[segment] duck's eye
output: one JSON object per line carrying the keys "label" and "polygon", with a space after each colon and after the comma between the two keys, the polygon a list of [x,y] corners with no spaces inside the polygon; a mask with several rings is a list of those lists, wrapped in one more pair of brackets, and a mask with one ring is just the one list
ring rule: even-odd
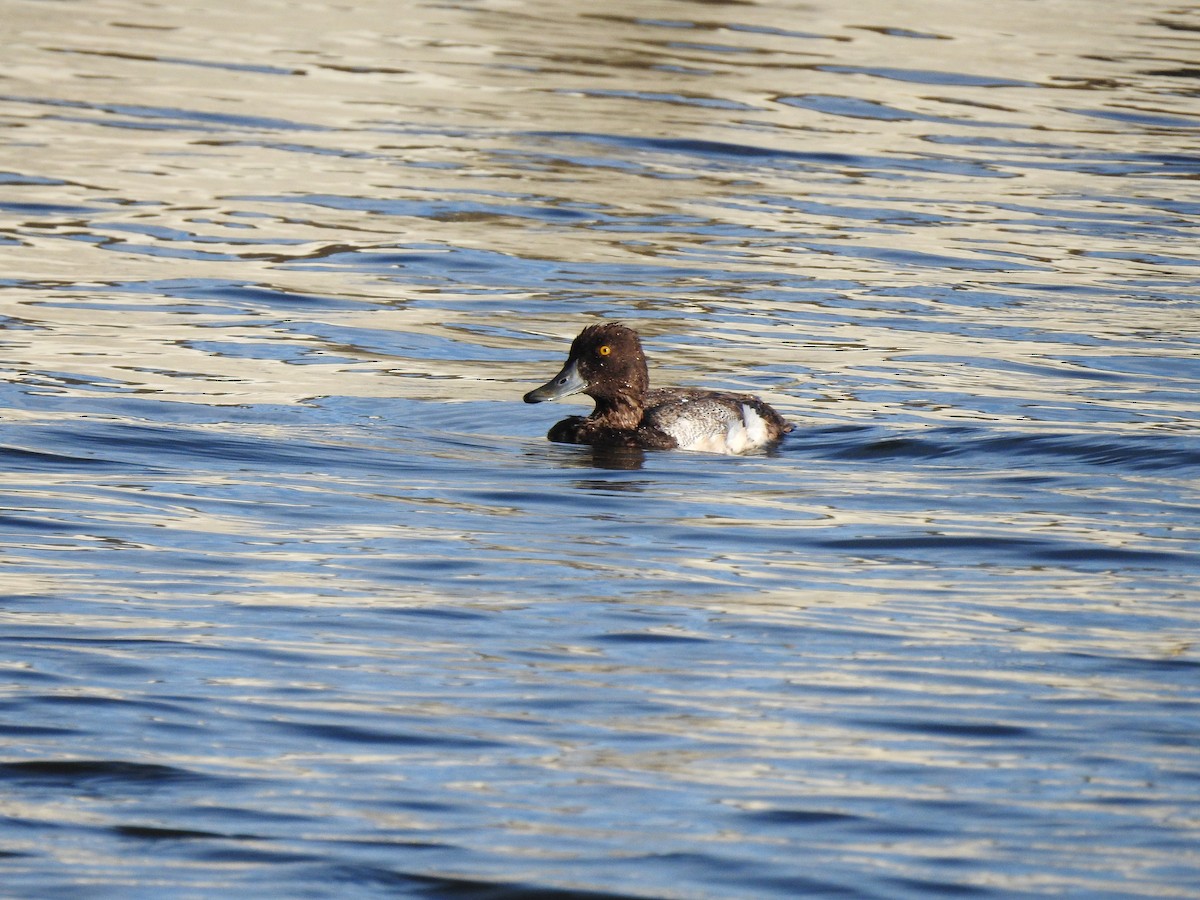
{"label": "duck's eye", "polygon": [[597,352],[601,356],[606,356],[610,355],[611,351],[611,347],[608,345],[603,345],[598,348]]}

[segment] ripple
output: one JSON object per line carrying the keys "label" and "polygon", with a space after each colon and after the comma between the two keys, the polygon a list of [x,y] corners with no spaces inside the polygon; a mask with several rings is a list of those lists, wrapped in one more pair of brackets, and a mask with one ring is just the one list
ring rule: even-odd
{"label": "ripple", "polygon": [[862,74],[892,80],[921,84],[934,84],[994,88],[1036,88],[1036,83],[995,76],[984,76],[955,72],[884,67],[874,67],[839,65],[821,65],[816,67],[818,70],[841,74]]}
{"label": "ripple", "polygon": [[878,429],[861,426],[814,430],[806,441],[803,433],[789,438],[789,448],[799,451],[820,452],[847,459],[905,458],[910,459],[937,459],[961,457],[984,457],[1006,460],[1005,465],[1011,468],[1036,468],[1048,459],[1070,462],[1090,467],[1110,467],[1134,472],[1147,471],[1185,472],[1200,465],[1200,453],[1186,437],[1165,436],[1157,437],[1134,436],[1100,438],[1090,433],[994,433],[990,430],[953,428],[923,429],[920,436],[901,434],[881,436]]}
{"label": "ripple", "polygon": [[165,130],[212,131],[235,129],[278,131],[325,131],[324,127],[297,123],[279,118],[230,114],[161,106],[149,106],[119,103],[98,103],[31,96],[0,95],[0,102],[28,105],[49,106],[54,108],[95,111],[124,118],[118,119],[89,119],[66,116],[60,116],[65,121],[123,128],[153,128]]}
{"label": "ripple", "polygon": [[0,777],[13,782],[45,785],[58,784],[74,787],[82,787],[97,783],[118,785],[163,784],[201,780],[212,783],[217,781],[210,776],[172,766],[116,760],[26,760],[17,762],[0,762]]}

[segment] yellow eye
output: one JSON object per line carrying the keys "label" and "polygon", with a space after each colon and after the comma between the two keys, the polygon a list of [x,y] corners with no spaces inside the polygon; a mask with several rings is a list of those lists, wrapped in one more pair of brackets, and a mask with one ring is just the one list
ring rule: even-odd
{"label": "yellow eye", "polygon": [[611,351],[611,347],[608,345],[603,345],[599,347],[597,352],[602,356],[606,356],[610,355]]}

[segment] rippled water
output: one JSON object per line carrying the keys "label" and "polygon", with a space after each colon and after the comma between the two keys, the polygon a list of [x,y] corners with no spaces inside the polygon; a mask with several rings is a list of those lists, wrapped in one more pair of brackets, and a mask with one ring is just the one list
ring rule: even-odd
{"label": "rippled water", "polygon": [[[1200,19],[1191,5],[1050,0],[1034,3],[549,2],[160,4],[7,0],[0,80],[0,272],[3,715],[0,719],[0,876],[12,896],[662,897],[1195,896],[1200,889],[1200,319],[1197,315]],[[553,374],[582,325],[617,317],[642,331],[656,382],[757,391],[798,426],[772,454],[600,453],[543,439],[565,407],[522,405],[521,394]]]}

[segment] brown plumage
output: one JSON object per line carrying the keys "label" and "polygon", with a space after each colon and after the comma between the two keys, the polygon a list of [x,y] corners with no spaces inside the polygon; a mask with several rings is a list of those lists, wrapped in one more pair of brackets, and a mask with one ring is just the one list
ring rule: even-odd
{"label": "brown plumage", "polygon": [[685,449],[736,454],[775,443],[793,427],[768,405],[753,395],[685,388],[651,389],[645,357],[636,331],[612,321],[587,327],[573,340],[565,367],[547,384],[524,395],[525,403],[536,403],[582,393],[596,401],[590,416],[571,416],[553,425],[548,435],[550,441],[603,446],[629,446],[650,449]]}

